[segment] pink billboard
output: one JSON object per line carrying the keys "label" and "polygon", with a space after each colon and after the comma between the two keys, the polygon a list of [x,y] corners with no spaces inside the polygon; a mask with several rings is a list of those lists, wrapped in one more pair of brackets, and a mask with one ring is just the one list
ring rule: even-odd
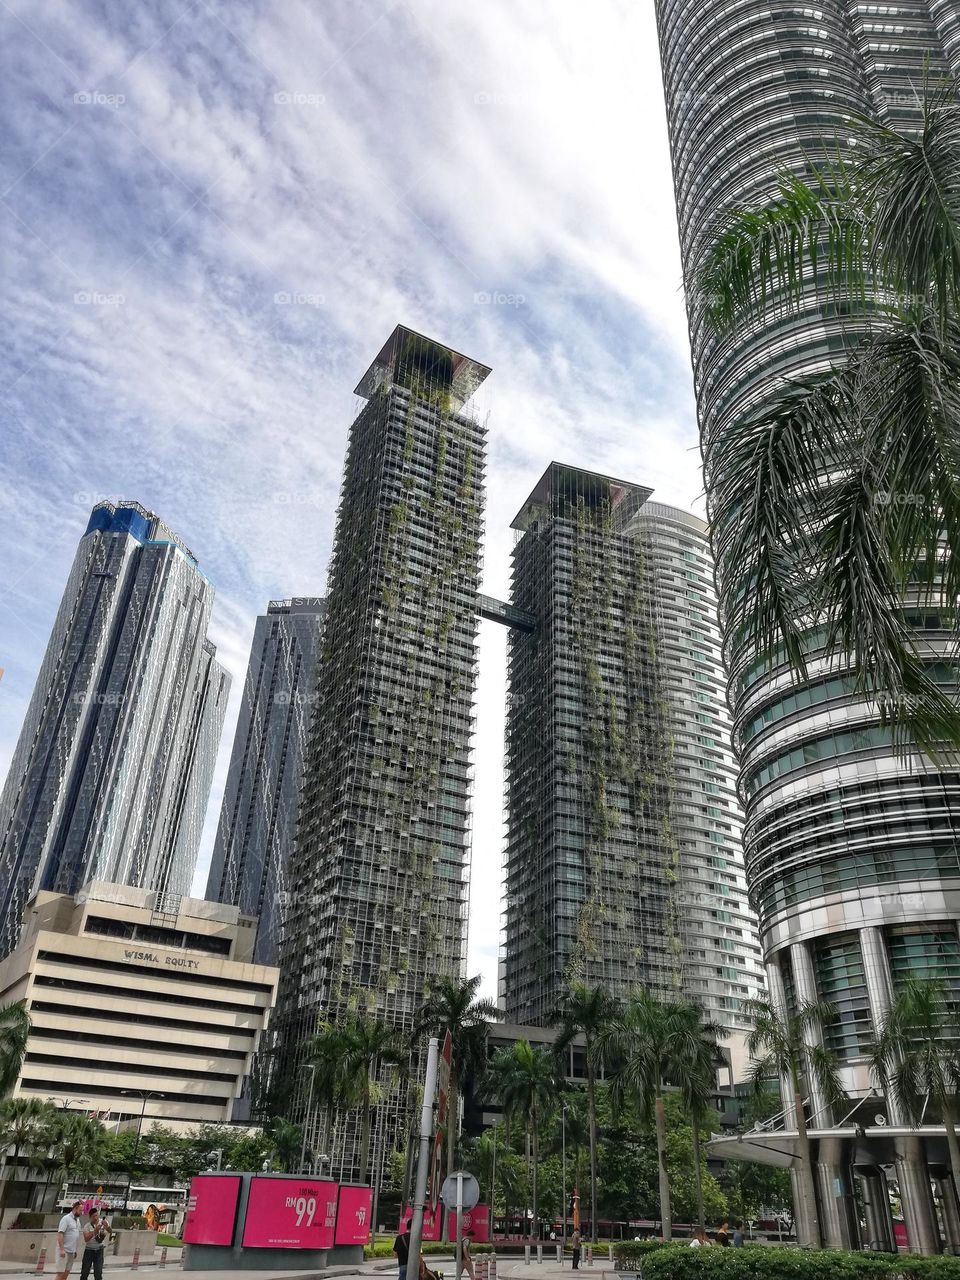
{"label": "pink billboard", "polygon": [[[437,1241],[441,1240],[443,1206],[439,1201],[434,1209],[427,1205],[424,1211],[422,1241]],[[407,1229],[407,1224],[413,1217],[413,1208],[408,1204],[400,1220],[399,1228],[400,1234]]]}
{"label": "pink billboard", "polygon": [[185,1243],[195,1244],[231,1246],[233,1239],[241,1180],[240,1176],[224,1175],[200,1175],[192,1179],[190,1188],[182,1238]]}
{"label": "pink billboard", "polygon": [[371,1226],[372,1188],[366,1186],[340,1185],[335,1240],[335,1245],[365,1245],[369,1242]]}
{"label": "pink billboard", "polygon": [[[475,1243],[487,1243],[490,1239],[490,1210],[488,1205],[479,1204],[471,1210],[463,1212],[463,1233],[471,1232],[470,1238]],[[457,1216],[455,1212],[451,1212],[449,1233],[452,1241],[455,1237]]]}
{"label": "pink billboard", "polygon": [[337,1186],[335,1182],[296,1177],[260,1176],[251,1179],[242,1240],[243,1247],[257,1248],[326,1249],[334,1245],[337,1210]]}

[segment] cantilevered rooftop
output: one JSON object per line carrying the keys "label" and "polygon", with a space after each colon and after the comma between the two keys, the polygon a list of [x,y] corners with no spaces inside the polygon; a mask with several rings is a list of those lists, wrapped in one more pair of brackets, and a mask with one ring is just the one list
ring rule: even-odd
{"label": "cantilevered rooftop", "polygon": [[491,369],[445,345],[403,326],[398,325],[356,387],[356,395],[369,399],[386,383],[405,385],[414,377],[420,382],[434,383],[448,393],[450,409],[457,410],[462,408],[489,374]]}

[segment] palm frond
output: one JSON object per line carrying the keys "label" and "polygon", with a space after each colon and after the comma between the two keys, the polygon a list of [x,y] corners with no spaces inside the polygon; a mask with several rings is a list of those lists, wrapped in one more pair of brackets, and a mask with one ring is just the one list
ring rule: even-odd
{"label": "palm frond", "polygon": [[798,305],[811,286],[826,284],[839,300],[864,299],[864,259],[868,226],[852,194],[842,164],[835,167],[811,170],[809,181],[796,174],[784,174],[780,179],[778,196],[760,208],[737,208],[722,223],[699,278],[698,287],[707,300],[708,317],[717,330],[729,329],[742,315],[762,314],[771,300]]}
{"label": "palm frond", "polygon": [[921,99],[922,128],[903,133],[862,117],[851,121],[851,132],[858,149],[857,182],[861,201],[871,211],[875,260],[880,273],[899,295],[902,311],[927,304],[932,286],[941,316],[960,305],[960,107],[953,84],[927,85]]}

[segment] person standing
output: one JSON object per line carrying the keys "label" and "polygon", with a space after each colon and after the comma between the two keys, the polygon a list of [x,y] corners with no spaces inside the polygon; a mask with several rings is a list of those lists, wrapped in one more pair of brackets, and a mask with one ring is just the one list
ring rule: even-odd
{"label": "person standing", "polygon": [[409,1253],[411,1220],[406,1223],[403,1230],[395,1239],[393,1246],[393,1250],[398,1260],[398,1280],[406,1280],[406,1275]]}
{"label": "person standing", "polygon": [[112,1229],[106,1218],[100,1216],[98,1208],[92,1208],[89,1213],[89,1223],[82,1229],[85,1246],[81,1263],[80,1280],[87,1280],[92,1267],[95,1280],[103,1280],[103,1262],[105,1241],[113,1235]]}
{"label": "person standing", "polygon": [[577,1270],[580,1264],[582,1239],[580,1229],[575,1229],[572,1235],[571,1240],[573,1253],[572,1254],[572,1269]]}
{"label": "person standing", "polygon": [[697,1227],[693,1237],[690,1242],[689,1247],[694,1248],[707,1247],[711,1247],[711,1242],[707,1239],[706,1234],[703,1228]]}
{"label": "person standing", "polygon": [[735,1248],[743,1248],[745,1241],[741,1222],[737,1220],[733,1224],[732,1246]]}
{"label": "person standing", "polygon": [[60,1219],[57,1232],[58,1258],[61,1268],[55,1280],[66,1280],[72,1267],[76,1257],[82,1232],[79,1220],[83,1210],[82,1202],[78,1200],[73,1203],[71,1210]]}
{"label": "person standing", "polygon": [[730,1243],[730,1239],[727,1222],[725,1220],[716,1231],[716,1240],[717,1244],[723,1247],[728,1247]]}

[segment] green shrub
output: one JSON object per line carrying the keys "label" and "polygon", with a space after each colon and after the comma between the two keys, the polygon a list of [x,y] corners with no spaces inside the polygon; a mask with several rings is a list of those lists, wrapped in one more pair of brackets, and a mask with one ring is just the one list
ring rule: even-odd
{"label": "green shrub", "polygon": [[797,1248],[752,1245],[739,1249],[716,1247],[692,1249],[687,1241],[648,1251],[641,1264],[643,1280],[960,1280],[960,1257],[929,1257],[831,1250],[802,1250]]}
{"label": "green shrub", "polygon": [[617,1270],[623,1272],[639,1271],[641,1260],[652,1252],[671,1246],[660,1240],[649,1239],[640,1241],[630,1240],[623,1240],[615,1242],[613,1252],[614,1264]]}

